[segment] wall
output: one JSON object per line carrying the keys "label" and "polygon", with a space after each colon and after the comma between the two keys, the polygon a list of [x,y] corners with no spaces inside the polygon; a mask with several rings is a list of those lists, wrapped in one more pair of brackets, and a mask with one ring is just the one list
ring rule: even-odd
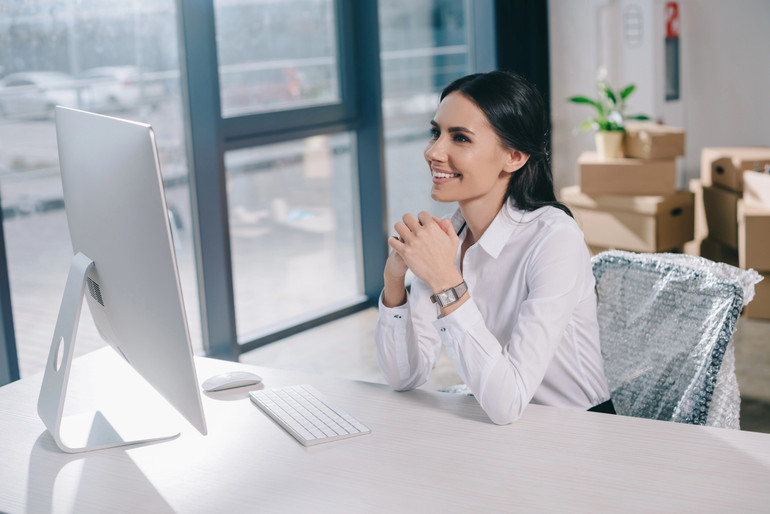
{"label": "wall", "polygon": [[[686,134],[686,154],[680,163],[680,186],[684,186],[688,179],[699,177],[700,153],[703,146],[733,146],[770,145],[770,31],[766,30],[770,16],[770,2],[766,0],[678,0],[682,25],[681,45],[682,119]],[[596,73],[600,62],[612,62],[601,49],[600,39],[606,37],[600,27],[605,27],[597,11],[599,6],[611,6],[621,0],[549,0],[551,96],[553,130],[552,147],[555,184],[557,189],[578,182],[576,159],[582,151],[594,149],[592,133],[575,134],[574,129],[591,113],[587,107],[566,102],[567,97],[577,94],[594,95]],[[662,0],[640,0],[639,4],[646,5],[652,1],[662,5]],[[628,112],[639,110],[634,105],[632,96]],[[623,0],[623,5],[634,4],[633,0]]]}

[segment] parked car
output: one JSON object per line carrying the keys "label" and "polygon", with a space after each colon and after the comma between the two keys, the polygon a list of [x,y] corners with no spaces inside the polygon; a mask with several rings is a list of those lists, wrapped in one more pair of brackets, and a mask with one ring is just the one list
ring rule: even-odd
{"label": "parked car", "polygon": [[96,111],[127,111],[135,109],[143,105],[148,105],[155,108],[164,96],[164,85],[162,79],[152,79],[150,74],[142,72],[137,66],[110,66],[92,68],[84,71],[80,76],[82,83],[87,84],[89,95],[89,109]]}
{"label": "parked car", "polygon": [[0,115],[27,118],[52,118],[54,114],[54,106],[59,105],[76,108],[81,107],[87,100],[88,93],[83,91],[72,76],[58,72],[41,71],[39,72],[24,72],[14,73],[0,79]]}

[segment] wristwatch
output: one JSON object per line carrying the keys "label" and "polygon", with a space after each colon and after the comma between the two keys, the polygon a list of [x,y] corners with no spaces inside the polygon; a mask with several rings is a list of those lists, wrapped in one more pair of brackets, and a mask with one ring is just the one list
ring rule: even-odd
{"label": "wristwatch", "polygon": [[438,303],[441,308],[446,307],[458,301],[468,290],[467,284],[463,281],[458,285],[430,296],[431,301],[434,303]]}

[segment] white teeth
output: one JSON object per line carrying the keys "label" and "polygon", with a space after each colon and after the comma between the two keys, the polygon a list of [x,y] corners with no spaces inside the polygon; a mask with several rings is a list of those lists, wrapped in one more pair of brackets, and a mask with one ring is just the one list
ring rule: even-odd
{"label": "white teeth", "polygon": [[451,178],[458,177],[461,175],[457,174],[452,174],[444,173],[433,171],[431,175],[435,178]]}

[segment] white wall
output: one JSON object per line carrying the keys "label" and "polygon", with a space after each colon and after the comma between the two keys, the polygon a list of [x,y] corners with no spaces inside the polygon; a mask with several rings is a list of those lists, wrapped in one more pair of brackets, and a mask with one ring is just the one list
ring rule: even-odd
{"label": "white wall", "polygon": [[[699,175],[701,149],[705,146],[737,146],[770,145],[770,15],[770,0],[679,0],[680,17],[682,21],[681,48],[681,68],[683,119],[686,132],[686,154],[681,163],[680,187]],[[591,113],[587,107],[566,102],[566,98],[576,94],[595,95],[595,77],[601,60],[599,40],[602,36],[597,8],[620,0],[549,0],[549,14],[551,85],[551,102],[553,129],[552,152],[556,189],[577,183],[577,158],[582,151],[594,149],[592,133],[574,134],[574,128]],[[635,111],[633,100],[632,95],[629,112]],[[632,4],[634,0],[622,0],[625,5]],[[662,113],[648,112],[653,117]],[[640,0],[641,5],[651,0]],[[613,84],[616,88],[626,84]]]}

